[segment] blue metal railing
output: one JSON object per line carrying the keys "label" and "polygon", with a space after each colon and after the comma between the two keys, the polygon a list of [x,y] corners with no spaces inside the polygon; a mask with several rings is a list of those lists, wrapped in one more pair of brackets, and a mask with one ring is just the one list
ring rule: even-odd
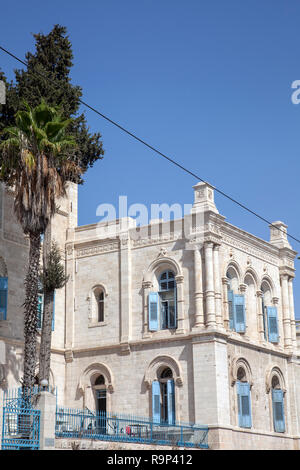
{"label": "blue metal railing", "polygon": [[39,450],[40,428],[40,411],[33,408],[34,397],[38,392],[38,388],[36,387],[29,391],[25,391],[21,388],[12,390],[5,391],[3,398],[3,412],[1,450],[21,450],[26,449],[35,450]]}
{"label": "blue metal railing", "polygon": [[208,448],[208,427],[183,423],[165,424],[157,423],[150,419],[131,415],[126,415],[117,413],[93,412],[87,409],[81,410],[61,407],[57,407],[56,414],[56,437],[60,437],[104,440],[111,441],[137,442],[142,443],[204,448]]}

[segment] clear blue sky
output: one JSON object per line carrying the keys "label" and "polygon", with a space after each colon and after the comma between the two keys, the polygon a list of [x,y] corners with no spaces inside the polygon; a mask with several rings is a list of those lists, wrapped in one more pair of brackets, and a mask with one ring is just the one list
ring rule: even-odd
{"label": "clear blue sky", "polygon": [[[289,232],[300,239],[299,201],[300,197],[300,105],[291,103],[292,81],[300,79],[299,33],[300,5],[298,1],[249,0],[245,2],[238,0],[127,0],[45,1],[28,0],[2,3],[0,20],[1,45],[22,58],[28,50],[34,50],[34,40],[31,33],[48,33],[56,22],[66,26],[73,46],[74,62],[71,82],[83,86],[84,100],[200,175],[204,179],[272,221],[281,220],[288,224]],[[194,179],[168,163],[91,112],[85,111],[91,129],[102,133],[106,157],[86,174],[85,185],[79,190],[79,224],[96,223],[96,207],[103,202],[117,204],[119,195],[128,195],[128,203],[192,203]],[[217,194],[216,204],[227,221],[269,241],[269,226]],[[0,65],[9,78],[13,78],[13,69],[20,68],[13,59],[0,52]],[[300,276],[295,282],[296,315],[300,317]],[[292,241],[294,249],[300,251],[300,245]]]}

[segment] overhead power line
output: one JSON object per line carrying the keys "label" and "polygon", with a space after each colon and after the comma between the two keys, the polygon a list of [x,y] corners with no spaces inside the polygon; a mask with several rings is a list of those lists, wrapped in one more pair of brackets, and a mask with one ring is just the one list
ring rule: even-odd
{"label": "overhead power line", "polygon": [[[100,116],[113,125],[118,128],[125,133],[147,147],[154,152],[179,168],[188,174],[200,181],[209,184],[197,174],[191,171],[153,146],[142,139],[122,126],[118,123],[96,109],[81,99],[79,98],[79,102],[86,107]],[[214,190],[221,195],[245,210],[266,223],[271,226],[284,233],[289,237],[298,243],[300,243],[300,239],[297,238],[274,225],[268,220],[256,212],[252,210],[248,207],[216,187],[214,187]],[[27,67],[28,67],[28,63],[22,60],[1,46],[0,47],[1,50],[19,62]],[[51,79],[42,73],[37,71],[31,73],[38,75],[45,79],[56,87],[60,84]]]}

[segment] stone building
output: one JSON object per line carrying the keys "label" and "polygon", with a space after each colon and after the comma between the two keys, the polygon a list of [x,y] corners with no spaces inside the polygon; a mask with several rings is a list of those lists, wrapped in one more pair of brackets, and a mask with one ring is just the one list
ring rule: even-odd
{"label": "stone building", "polygon": [[[209,425],[209,447],[237,449],[299,449],[300,425],[300,398],[297,388],[300,383],[300,371],[293,300],[294,260],[296,253],[289,244],[284,223],[275,221],[270,228],[270,242],[265,241],[228,223],[215,207],[213,187],[206,183],[198,183],[195,187],[192,213],[172,222],[154,220],[144,227],[136,227],[134,219],[129,218],[77,227],[77,186],[70,184],[67,198],[62,202],[52,224],[52,236],[62,248],[69,280],[66,287],[56,292],[51,367],[51,382],[57,389],[59,403],[65,406],[134,414],[152,418],[157,422],[185,422]],[[28,245],[12,215],[12,196],[1,187],[0,248],[0,313],[0,357],[1,388],[18,386],[22,371],[22,309],[23,281],[28,253]]]}

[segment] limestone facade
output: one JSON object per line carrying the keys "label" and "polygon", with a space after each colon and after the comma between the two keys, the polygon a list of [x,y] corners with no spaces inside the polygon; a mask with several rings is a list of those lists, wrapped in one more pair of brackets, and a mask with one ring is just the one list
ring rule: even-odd
{"label": "limestone facade", "polygon": [[[270,242],[264,241],[228,223],[215,207],[213,187],[206,183],[198,183],[194,188],[194,202],[191,214],[170,223],[157,220],[145,227],[137,228],[134,219],[127,218],[105,223],[77,227],[77,186],[70,184],[67,198],[62,202],[52,224],[51,234],[63,251],[68,281],[66,287],[57,292],[55,298],[55,325],[52,342],[51,380],[57,391],[59,404],[67,407],[97,409],[100,395],[105,397],[105,410],[154,418],[154,383],[160,383],[162,396],[168,390],[162,383],[173,382],[172,411],[167,397],[160,396],[160,413],[174,413],[177,421],[209,425],[209,443],[212,448],[234,448],[291,449],[299,447],[300,428],[300,398],[297,392],[300,382],[300,368],[293,298],[294,259],[297,253],[289,245],[284,222],[274,222],[270,228]],[[28,245],[12,215],[12,196],[1,187],[0,248],[1,263],[7,268],[8,286],[7,319],[0,321],[0,354],[2,388],[18,386],[22,370],[22,307],[23,283],[28,253]],[[283,413],[284,430],[274,429],[274,391],[283,398],[278,411]],[[170,298],[161,294],[164,276],[169,276],[169,285],[176,286]],[[276,314],[275,339],[271,336],[270,325]],[[248,402],[243,400],[242,386],[249,389]],[[161,319],[154,328],[151,322],[156,313]],[[244,410],[250,421],[241,421]],[[170,374],[166,380],[162,378],[165,370]]]}

